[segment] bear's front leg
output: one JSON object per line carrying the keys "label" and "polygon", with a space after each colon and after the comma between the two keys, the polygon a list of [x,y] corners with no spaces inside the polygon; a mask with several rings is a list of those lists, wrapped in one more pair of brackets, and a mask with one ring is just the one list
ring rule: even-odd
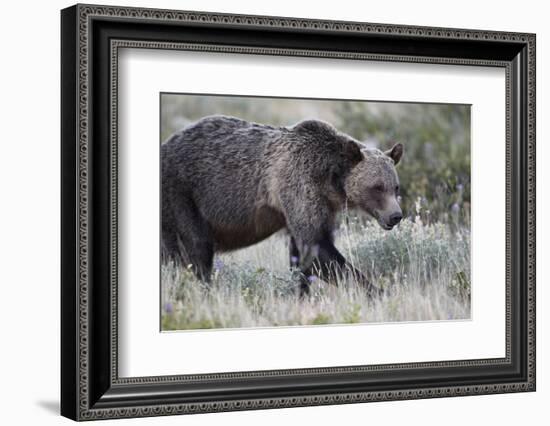
{"label": "bear's front leg", "polygon": [[[290,259],[290,265],[291,269],[297,269],[300,271],[299,280],[299,294],[301,298],[310,294],[310,285],[313,280],[318,278],[320,275],[319,267],[314,263],[319,253],[318,244],[313,244],[309,246],[306,244],[302,245],[300,251],[295,239],[291,236],[289,249]],[[328,281],[328,274],[324,274],[327,281]]]}
{"label": "bear's front leg", "polygon": [[328,201],[320,190],[318,182],[303,179],[302,186],[287,186],[285,191],[280,194],[288,229],[292,237],[290,247],[291,267],[293,262],[299,267],[302,273],[300,288],[301,296],[309,294],[311,277],[318,277],[324,281],[331,282],[337,284],[338,278],[344,275],[351,276],[366,289],[370,298],[379,295],[380,291],[370,283],[364,275],[347,262],[343,255],[334,247],[332,232],[334,228],[334,218],[335,214]]}
{"label": "bear's front leg", "polygon": [[299,249],[295,239],[292,237],[290,243],[290,255],[291,267],[299,266],[302,272],[300,286],[300,296],[308,295],[310,291],[310,281],[312,277],[317,277],[327,282],[338,284],[338,277],[345,276],[350,277],[366,289],[369,297],[378,297],[383,294],[382,290],[376,287],[366,278],[362,272],[352,266],[336,248],[331,238],[325,236],[315,243],[309,245],[305,244]]}

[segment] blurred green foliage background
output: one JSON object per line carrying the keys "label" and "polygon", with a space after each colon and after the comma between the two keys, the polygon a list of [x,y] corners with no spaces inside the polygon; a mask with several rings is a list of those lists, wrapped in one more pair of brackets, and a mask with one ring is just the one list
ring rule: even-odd
{"label": "blurred green foliage background", "polygon": [[167,139],[174,132],[207,115],[223,114],[274,126],[290,126],[303,119],[314,118],[327,121],[337,128],[369,146],[385,150],[398,141],[405,145],[405,154],[397,169],[401,182],[402,208],[405,216],[414,219],[420,216],[424,223],[440,222],[469,225],[470,213],[470,105],[326,100],[197,95],[162,93],[161,98],[161,125],[160,134],[161,142]]}

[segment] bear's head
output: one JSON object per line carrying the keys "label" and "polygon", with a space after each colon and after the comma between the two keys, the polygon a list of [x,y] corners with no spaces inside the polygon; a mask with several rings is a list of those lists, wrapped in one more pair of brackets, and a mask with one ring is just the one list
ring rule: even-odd
{"label": "bear's head", "polygon": [[365,211],[376,219],[381,227],[387,230],[391,229],[402,220],[402,211],[398,203],[399,189],[399,180],[395,168],[403,155],[403,144],[396,144],[390,150],[383,152],[377,149],[361,148],[363,158],[351,170],[345,181],[345,189],[349,207],[358,208]]}

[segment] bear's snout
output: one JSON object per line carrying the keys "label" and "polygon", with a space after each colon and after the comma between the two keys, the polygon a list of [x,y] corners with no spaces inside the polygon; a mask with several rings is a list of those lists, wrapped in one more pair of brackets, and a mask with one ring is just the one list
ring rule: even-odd
{"label": "bear's snout", "polygon": [[398,224],[402,219],[402,215],[399,211],[398,213],[395,213],[390,216],[389,219],[388,225],[392,227]]}

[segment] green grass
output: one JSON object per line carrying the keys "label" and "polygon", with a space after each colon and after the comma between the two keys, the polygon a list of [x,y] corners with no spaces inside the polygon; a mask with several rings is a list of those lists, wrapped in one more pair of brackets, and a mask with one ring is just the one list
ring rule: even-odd
{"label": "green grass", "polygon": [[381,299],[369,300],[364,289],[351,280],[342,280],[337,287],[318,280],[312,284],[310,296],[302,299],[297,297],[298,273],[288,269],[288,237],[282,232],[254,246],[216,257],[212,284],[208,286],[196,280],[189,269],[175,267],[171,264],[162,264],[162,330],[172,330],[340,324],[461,319],[470,319],[470,241],[468,228],[438,223],[426,225],[417,215],[415,221],[405,220],[393,231],[384,231],[377,224],[352,216],[343,222],[336,234],[336,245],[353,265],[361,270],[377,285],[386,289],[385,295]]}

